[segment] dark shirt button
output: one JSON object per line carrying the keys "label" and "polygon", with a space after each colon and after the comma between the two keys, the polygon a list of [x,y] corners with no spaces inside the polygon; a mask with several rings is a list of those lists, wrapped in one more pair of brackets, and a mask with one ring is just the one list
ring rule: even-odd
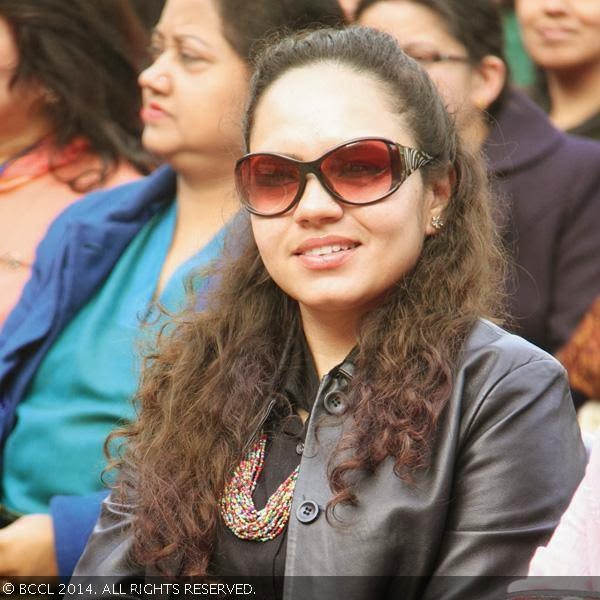
{"label": "dark shirt button", "polygon": [[282,429],[284,434],[294,437],[300,437],[303,431],[304,425],[300,417],[296,415],[294,415],[284,419]]}
{"label": "dark shirt button", "polygon": [[305,501],[301,503],[296,512],[296,516],[298,520],[302,523],[307,524],[311,523],[317,519],[319,515],[319,508],[317,504],[313,501]]}
{"label": "dark shirt button", "polygon": [[302,455],[304,451],[304,444],[303,442],[299,442],[296,446],[296,452],[298,455]]}
{"label": "dark shirt button", "polygon": [[333,415],[340,415],[344,412],[346,407],[344,403],[341,399],[339,393],[335,392],[330,392],[325,395],[324,400],[324,406],[327,412]]}

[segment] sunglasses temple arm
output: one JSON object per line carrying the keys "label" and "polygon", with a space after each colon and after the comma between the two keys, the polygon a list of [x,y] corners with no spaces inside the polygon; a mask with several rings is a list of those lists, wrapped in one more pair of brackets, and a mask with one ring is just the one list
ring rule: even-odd
{"label": "sunglasses temple arm", "polygon": [[423,152],[412,148],[400,147],[402,153],[406,164],[407,170],[411,173],[428,164],[434,160],[434,158]]}

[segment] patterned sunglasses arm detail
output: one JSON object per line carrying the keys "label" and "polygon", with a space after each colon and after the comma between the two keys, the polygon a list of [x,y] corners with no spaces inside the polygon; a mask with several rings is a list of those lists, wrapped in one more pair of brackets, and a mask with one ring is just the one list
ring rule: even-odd
{"label": "patterned sunglasses arm detail", "polygon": [[399,145],[399,148],[404,159],[407,171],[407,175],[409,175],[420,168],[430,163],[436,159],[423,151],[412,148],[406,147]]}

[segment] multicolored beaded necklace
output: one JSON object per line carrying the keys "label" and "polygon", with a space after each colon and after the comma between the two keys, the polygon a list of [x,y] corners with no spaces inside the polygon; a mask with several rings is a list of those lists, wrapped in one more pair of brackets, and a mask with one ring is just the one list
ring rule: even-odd
{"label": "multicolored beaded necklace", "polygon": [[288,521],[295,486],[299,469],[299,465],[270,497],[264,508],[257,512],[252,497],[263,468],[267,438],[266,434],[262,434],[235,470],[230,482],[226,485],[220,505],[221,516],[229,529],[238,537],[242,539],[264,542],[274,539],[282,533]]}

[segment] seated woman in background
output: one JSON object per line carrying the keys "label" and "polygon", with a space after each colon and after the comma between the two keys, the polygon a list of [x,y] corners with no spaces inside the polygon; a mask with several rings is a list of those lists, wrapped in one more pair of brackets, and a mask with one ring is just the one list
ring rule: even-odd
{"label": "seated woman in background", "polygon": [[545,0],[516,0],[515,6],[525,46],[532,59],[541,70],[541,99],[547,106],[550,117],[556,126],[570,133],[600,140],[600,3],[596,0],[573,0],[558,2],[549,2]]}
{"label": "seated woman in background", "polygon": [[530,100],[507,84],[500,13],[492,0],[363,0],[358,9],[358,22],[387,31],[396,37],[405,51],[424,66],[436,84],[462,133],[473,149],[483,149],[496,192],[495,217],[502,228],[505,245],[513,255],[517,268],[516,276],[506,280],[511,329],[552,354],[564,345],[600,291],[600,237],[600,144],[566,135],[553,127],[543,112]]}
{"label": "seated woman in background", "polygon": [[112,0],[102,2],[86,0],[2,0],[0,7],[0,327],[18,299],[30,274],[36,248],[52,220],[65,208],[83,194],[97,188],[117,185],[139,177],[141,171],[146,173],[151,162],[141,146],[140,95],[136,82],[147,43],[146,33],[126,2]]}
{"label": "seated woman in background", "polygon": [[162,573],[173,575],[259,576],[275,598],[474,598],[496,598],[501,581],[442,575],[509,575],[524,573],[535,546],[550,534],[583,473],[585,457],[562,367],[550,355],[482,318],[497,314],[502,262],[489,211],[488,192],[481,163],[466,152],[428,75],[386,35],[363,27],[298,34],[267,49],[257,62],[245,122],[246,155],[236,163],[237,188],[251,220],[232,242],[233,257],[218,264],[218,280],[204,312],[185,312],[148,362],[137,398],[141,416],[124,431],[118,484],[105,506],[75,575],[141,576]]}
{"label": "seated woman in background", "polygon": [[72,206],[55,221],[40,246],[31,280],[0,334],[0,417],[3,467],[0,484],[0,502],[6,527],[0,531],[0,575],[25,575],[70,574],[96,520],[103,495],[85,495],[103,489],[100,475],[105,463],[102,451],[103,441],[114,426],[134,413],[129,401],[137,386],[136,360],[138,345],[161,325],[153,308],[157,302],[169,310],[177,310],[185,300],[184,279],[194,269],[205,265],[219,253],[226,225],[239,208],[234,189],[233,167],[243,145],[240,123],[248,81],[248,61],[252,45],[275,29],[304,28],[313,22],[338,23],[343,16],[335,0],[295,0],[284,5],[278,0],[259,0],[242,4],[236,0],[169,0],[152,37],[153,64],[140,75],[143,96],[144,146],[169,164],[146,178],[108,191],[97,192]]}

